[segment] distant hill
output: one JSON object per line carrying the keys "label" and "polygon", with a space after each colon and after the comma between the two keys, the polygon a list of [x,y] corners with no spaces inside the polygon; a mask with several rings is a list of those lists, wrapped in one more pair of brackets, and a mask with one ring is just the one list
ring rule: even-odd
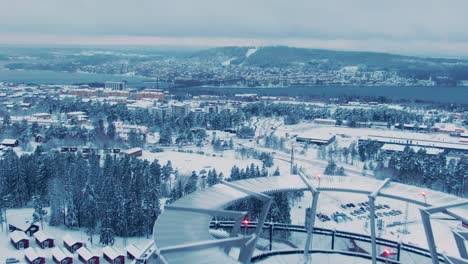
{"label": "distant hill", "polygon": [[418,79],[427,79],[430,77],[447,77],[457,80],[468,80],[468,60],[460,59],[430,58],[424,58],[412,56],[407,56],[384,53],[369,52],[338,51],[318,49],[297,48],[282,46],[271,46],[267,47],[262,47],[257,49],[253,47],[226,47],[216,48],[195,52],[189,56],[195,59],[228,65],[238,65],[264,67],[285,67],[298,65],[327,70],[338,70],[346,66],[357,66],[364,70],[376,70],[393,71],[398,72],[401,76],[410,77]]}

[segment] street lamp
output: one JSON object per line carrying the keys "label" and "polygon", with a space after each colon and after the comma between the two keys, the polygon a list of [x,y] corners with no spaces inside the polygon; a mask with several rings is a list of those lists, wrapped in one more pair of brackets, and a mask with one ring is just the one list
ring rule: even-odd
{"label": "street lamp", "polygon": [[318,180],[318,188],[320,188],[321,178],[322,175],[321,174],[317,174],[317,176],[316,176]]}
{"label": "street lamp", "polygon": [[426,199],[427,193],[424,191],[422,191],[421,194],[423,196],[426,207],[427,205],[427,197]]}

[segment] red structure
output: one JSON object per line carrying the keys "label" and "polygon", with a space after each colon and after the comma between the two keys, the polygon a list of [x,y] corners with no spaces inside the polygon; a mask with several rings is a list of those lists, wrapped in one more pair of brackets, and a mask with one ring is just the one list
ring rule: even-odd
{"label": "red structure", "polygon": [[127,254],[127,258],[131,260],[138,258],[141,252],[141,250],[132,244],[128,246],[127,246],[126,250]]}
{"label": "red structure", "polygon": [[77,251],[79,260],[85,264],[99,264],[100,260],[99,256],[96,255],[91,252],[86,248],[84,247],[80,247]]}
{"label": "red structure", "polygon": [[72,253],[73,253],[83,246],[83,243],[73,238],[69,235],[65,235],[63,238],[63,242],[65,247]]}
{"label": "red structure", "polygon": [[134,148],[130,149],[124,151],[125,154],[129,156],[138,157],[142,156],[143,152],[142,153],[142,149],[137,147],[138,148]]}
{"label": "red structure", "polygon": [[51,250],[52,256],[54,263],[59,264],[72,264],[73,262],[73,258],[70,256],[69,256],[58,247],[56,247]]}
{"label": "red structure", "polygon": [[16,249],[24,249],[29,247],[29,239],[24,232],[16,230],[10,234],[10,241]]}
{"label": "red structure", "polygon": [[115,249],[111,247],[108,246],[102,249],[104,259],[106,259],[109,263],[114,264],[123,264],[125,263],[125,259],[124,255],[117,253]]}
{"label": "red structure", "polygon": [[54,247],[54,239],[50,236],[46,234],[41,230],[35,233],[34,232],[34,236],[38,245],[43,249],[48,248]]}
{"label": "red structure", "polygon": [[161,90],[155,89],[146,89],[142,91],[137,93],[136,96],[136,97],[138,100],[143,99],[156,99],[160,101],[162,101],[164,98],[164,94]]}
{"label": "red structure", "polygon": [[30,264],[45,264],[45,257],[38,254],[38,252],[32,248],[27,248],[25,251],[25,260]]}
{"label": "red structure", "polygon": [[19,223],[10,223],[9,226],[9,230],[10,232],[17,231],[21,231],[30,236],[32,236],[39,230],[39,226],[35,224],[28,222],[21,223],[23,222]]}

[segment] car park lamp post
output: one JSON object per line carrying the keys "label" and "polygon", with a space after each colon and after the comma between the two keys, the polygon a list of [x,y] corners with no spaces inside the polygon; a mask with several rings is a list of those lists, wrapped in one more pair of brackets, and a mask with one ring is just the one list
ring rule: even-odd
{"label": "car park lamp post", "polygon": [[425,205],[427,206],[427,197],[426,199],[427,193],[424,191],[422,191],[421,194],[423,196]]}

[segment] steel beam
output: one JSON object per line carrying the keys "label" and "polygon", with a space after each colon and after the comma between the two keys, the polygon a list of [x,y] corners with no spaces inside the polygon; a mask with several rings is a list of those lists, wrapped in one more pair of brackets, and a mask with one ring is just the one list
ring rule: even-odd
{"label": "steel beam", "polygon": [[246,193],[249,195],[262,201],[266,201],[270,199],[271,199],[271,197],[262,193],[253,191],[246,188],[230,182],[224,181],[221,182],[221,183],[239,191]]}
{"label": "steel beam", "polygon": [[256,235],[248,235],[250,236],[245,236],[216,240],[212,240],[202,241],[198,242],[172,246],[164,247],[159,250],[160,254],[172,253],[181,251],[192,250],[201,250],[205,249],[219,246],[219,247],[228,245],[232,245],[241,244],[246,242],[252,239]]}
{"label": "steel beam", "polygon": [[444,259],[446,263],[451,264],[468,264],[468,260],[464,259],[454,258],[456,257],[446,256],[444,254]]}
{"label": "steel beam", "polygon": [[459,251],[460,257],[462,257],[464,259],[468,259],[468,252],[466,247],[465,242],[468,241],[468,232],[452,231],[453,234]]}
{"label": "steel beam", "polygon": [[444,210],[444,213],[450,216],[454,217],[454,218],[466,223],[468,223],[468,218],[465,217],[467,216],[462,216],[453,212],[449,210]]}
{"label": "steel beam", "polygon": [[[462,200],[464,201],[459,201],[454,203],[450,203],[442,205],[430,207],[426,208],[425,211],[426,211],[430,214],[438,213],[439,212],[443,212],[451,208],[467,205],[468,205],[468,200]],[[461,220],[464,218],[460,219]],[[455,213],[454,215],[456,215]]]}
{"label": "steel beam", "polygon": [[375,201],[381,190],[389,183],[390,179],[386,178],[381,184],[377,186],[377,187],[373,192],[368,195],[369,202],[370,216],[370,220],[371,242],[371,247],[372,263],[375,264],[377,263],[377,247],[376,240],[375,219]]}
{"label": "steel beam", "polygon": [[313,233],[315,222],[317,208],[319,196],[320,192],[317,191],[312,193],[313,196],[311,209],[309,213],[311,214],[309,215],[310,219],[309,226],[305,227],[307,228],[307,236],[306,243],[304,251],[304,259],[305,263],[307,263],[311,261],[313,256],[309,255],[309,251],[311,248],[313,241]]}
{"label": "steel beam", "polygon": [[432,228],[430,220],[430,215],[437,213],[444,213],[463,221],[467,219],[458,215],[452,212],[448,211],[450,209],[456,207],[468,205],[468,200],[462,200],[464,201],[459,201],[452,203],[430,207],[424,209],[420,207],[420,212],[423,224],[425,231],[427,241],[431,255],[432,260],[433,264],[438,264],[439,262],[437,249]]}
{"label": "steel beam", "polygon": [[311,255],[309,253],[309,249],[310,251],[313,241],[313,237],[314,233],[313,232],[315,225],[315,217],[317,209],[319,196],[320,192],[310,183],[310,177],[307,177],[304,173],[300,171],[299,175],[304,183],[311,192],[312,194],[312,202],[311,209],[309,213],[309,217],[310,221],[306,227],[307,231],[307,235],[306,242],[304,249],[304,262],[306,263],[311,261],[312,259]]}
{"label": "steel beam", "polygon": [[378,186],[371,194],[368,195],[371,196],[374,198],[376,198],[379,194],[382,189],[389,183],[390,179],[388,178],[387,178],[379,185]]}
{"label": "steel beam", "polygon": [[166,210],[171,210],[184,211],[198,213],[205,214],[213,216],[217,216],[236,219],[240,217],[244,217],[248,213],[244,211],[240,211],[220,210],[215,210],[199,208],[195,208],[176,206],[167,205],[163,208]]}
{"label": "steel beam", "polygon": [[243,263],[250,263],[250,261],[254,252],[258,239],[259,238],[261,233],[269,210],[272,202],[272,200],[269,196],[269,200],[265,201],[264,201],[261,213],[260,213],[255,231],[255,235],[249,243],[246,243],[246,245],[245,249],[240,252],[239,256],[239,260]]}
{"label": "steel beam", "polygon": [[375,221],[375,197],[369,195],[369,199],[370,217],[370,221],[371,241],[371,247],[372,263],[375,264],[377,263],[377,251],[376,240]]}
{"label": "steel beam", "polygon": [[421,217],[425,232],[427,241],[431,256],[433,264],[438,264],[439,262],[437,250],[434,238],[432,227],[430,221],[430,213],[426,210],[420,207],[420,211]]}
{"label": "steel beam", "polygon": [[308,178],[302,171],[299,171],[299,175],[304,183],[311,192],[313,193],[319,191],[308,181],[311,180],[309,176]]}
{"label": "steel beam", "polygon": [[254,252],[256,244],[261,233],[269,210],[273,199],[269,196],[262,193],[256,192],[248,189],[239,185],[224,181],[221,182],[221,183],[239,191],[243,192],[263,202],[262,211],[261,211],[257,221],[257,225],[255,230],[254,235],[250,240],[241,247],[241,249],[238,260],[243,263],[250,263],[250,261]]}

